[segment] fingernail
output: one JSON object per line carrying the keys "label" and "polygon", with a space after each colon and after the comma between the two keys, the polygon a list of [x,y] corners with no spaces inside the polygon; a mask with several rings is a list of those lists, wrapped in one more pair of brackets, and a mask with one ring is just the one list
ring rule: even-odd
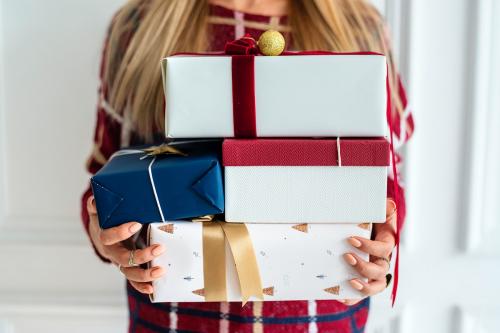
{"label": "fingernail", "polygon": [[139,231],[141,229],[142,225],[139,223],[135,223],[129,227],[130,234],[131,233],[135,233]]}
{"label": "fingernail", "polygon": [[348,240],[349,243],[353,246],[357,248],[359,248],[362,244],[359,240],[353,237],[350,237]]}
{"label": "fingernail", "polygon": [[349,281],[351,285],[351,286],[357,290],[362,290],[364,286],[358,281],[356,280],[351,280]]}
{"label": "fingernail", "polygon": [[155,246],[152,250],[152,252],[153,256],[157,256],[161,254],[165,251],[165,249],[162,245],[159,245]]}
{"label": "fingernail", "polygon": [[150,275],[151,273],[151,277],[156,278],[160,277],[163,273],[163,272],[162,268],[158,267],[157,267],[153,269],[152,268]]}
{"label": "fingernail", "polygon": [[357,264],[357,260],[356,259],[353,255],[349,254],[344,254],[344,258],[347,262],[349,264],[352,266],[353,266]]}

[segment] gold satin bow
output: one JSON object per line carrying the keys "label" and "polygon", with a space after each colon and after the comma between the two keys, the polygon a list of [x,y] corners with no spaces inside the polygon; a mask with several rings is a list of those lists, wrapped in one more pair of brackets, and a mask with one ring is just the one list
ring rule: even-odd
{"label": "gold satin bow", "polygon": [[205,292],[204,295],[206,301],[227,301],[226,274],[225,241],[227,239],[235,264],[241,291],[242,301],[243,307],[252,295],[263,300],[263,290],[257,261],[249,232],[245,224],[239,223],[229,223],[218,221],[213,221],[209,222],[203,222],[203,261]]}

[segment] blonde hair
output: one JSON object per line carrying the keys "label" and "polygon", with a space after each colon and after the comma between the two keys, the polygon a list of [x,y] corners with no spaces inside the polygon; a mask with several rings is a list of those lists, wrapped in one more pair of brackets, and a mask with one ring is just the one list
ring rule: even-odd
{"label": "blonde hair", "polygon": [[[176,52],[199,52],[206,51],[209,45],[209,36],[208,21],[209,11],[208,0],[131,0],[118,12],[113,21],[108,38],[104,59],[105,69],[103,80],[110,105],[119,112],[129,108],[134,130],[146,141],[152,141],[153,131],[164,131],[164,101],[159,63],[162,58]],[[392,99],[396,112],[402,112],[402,107],[397,88],[397,74],[385,37],[383,20],[378,12],[364,0],[289,0],[288,20],[294,50],[325,50],[346,52],[361,51],[372,51],[387,54],[389,63],[389,81],[392,88]]]}

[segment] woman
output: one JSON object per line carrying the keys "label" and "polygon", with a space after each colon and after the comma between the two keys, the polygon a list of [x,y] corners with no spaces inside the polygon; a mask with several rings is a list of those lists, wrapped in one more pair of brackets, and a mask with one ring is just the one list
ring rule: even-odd
{"label": "woman", "polygon": [[[395,141],[399,146],[411,135],[413,123],[406,109],[406,99],[388,45],[382,20],[376,10],[362,0],[270,0],[264,1],[232,0],[131,0],[114,17],[105,44],[100,76],[101,82],[94,149],[87,166],[90,173],[95,173],[115,151],[124,146],[162,141],[164,129],[164,109],[159,62],[162,57],[177,52],[221,51],[226,42],[240,37],[247,33],[257,37],[265,30],[272,29],[281,31],[287,39],[288,49],[306,50],[359,51],[375,51],[385,53],[388,57],[394,109],[391,116],[395,131]],[[243,308],[240,303],[174,303],[152,304],[146,294],[153,292],[151,281],[169,272],[160,267],[130,267],[131,252],[125,246],[125,241],[142,230],[140,224],[132,222],[105,231],[99,229],[94,201],[89,188],[82,198],[82,215],[84,224],[97,253],[103,260],[117,264],[128,281],[127,285],[131,332],[362,332],[366,323],[370,299],[334,301],[250,302]],[[371,262],[366,262],[350,252],[344,255],[345,260],[370,280],[368,284],[356,278],[351,281],[352,286],[368,297],[380,292],[387,286],[386,275],[389,269],[389,258],[394,246],[395,217],[374,229],[373,241],[356,237],[348,240],[351,245],[371,254]],[[159,244],[132,253],[134,262],[140,264],[147,263],[167,249]],[[396,199],[398,206],[398,219],[404,219],[404,196]],[[391,177],[388,197],[393,197]],[[138,243],[142,237],[134,237]]]}

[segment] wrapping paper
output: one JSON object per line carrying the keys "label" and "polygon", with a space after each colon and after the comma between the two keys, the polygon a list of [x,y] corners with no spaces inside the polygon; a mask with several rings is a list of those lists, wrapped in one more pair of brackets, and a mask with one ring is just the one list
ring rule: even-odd
{"label": "wrapping paper", "polygon": [[174,144],[176,148],[188,155],[159,155],[155,157],[149,157],[139,149],[127,149],[119,152],[109,160],[107,164],[91,178],[91,185],[95,198],[100,227],[107,228],[131,221],[143,223],[159,222],[165,219],[178,219],[195,217],[210,214],[224,213],[223,181],[220,161],[220,142],[198,142]]}
{"label": "wrapping paper", "polygon": [[[349,245],[345,240],[351,236],[370,237],[372,224],[247,224],[256,255],[261,277],[265,301],[361,298],[360,293],[349,285],[348,280],[359,277],[353,268],[346,263],[342,257],[344,253],[353,252],[368,261],[368,256]],[[151,224],[149,228],[149,244],[159,243],[166,246],[167,251],[152,261],[153,266],[163,266],[168,273],[153,282],[154,292],[151,298],[153,302],[204,302],[204,290],[202,223],[181,221]],[[226,245],[226,268],[228,301],[241,301],[239,284],[229,248]]]}
{"label": "wrapping paper", "polygon": [[378,223],[385,222],[387,181],[387,167],[389,163],[389,143],[383,138],[365,139],[316,140],[286,139],[253,139],[243,140],[227,139],[223,145],[223,161],[225,172],[225,217],[228,222],[264,223],[358,223],[363,222]]}
{"label": "wrapping paper", "polygon": [[[386,61],[385,56],[373,54],[325,54],[321,55],[291,55],[278,57],[209,55],[179,55],[166,58],[162,63],[166,101],[166,136],[173,138],[198,137],[238,137],[238,127],[243,127],[244,136],[275,137],[361,136],[385,136],[387,124],[386,115],[387,106]],[[253,113],[242,115],[238,113],[244,105],[244,113],[250,107],[254,108]],[[250,124],[255,130],[247,131]],[[250,97],[240,91],[249,92]]]}

